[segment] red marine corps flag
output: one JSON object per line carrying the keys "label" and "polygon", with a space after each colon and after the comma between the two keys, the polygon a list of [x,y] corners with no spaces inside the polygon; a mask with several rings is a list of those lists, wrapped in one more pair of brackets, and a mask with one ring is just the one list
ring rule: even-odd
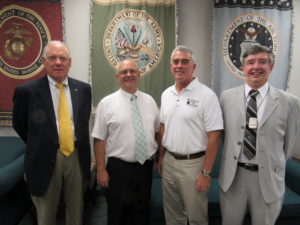
{"label": "red marine corps flag", "polygon": [[15,87],[20,84],[40,77],[45,74],[44,68],[42,62],[42,50],[49,40],[62,40],[62,17],[60,0],[39,1],[25,0],[20,1],[16,0],[1,0],[0,3],[0,126],[11,126],[12,112],[12,99]]}

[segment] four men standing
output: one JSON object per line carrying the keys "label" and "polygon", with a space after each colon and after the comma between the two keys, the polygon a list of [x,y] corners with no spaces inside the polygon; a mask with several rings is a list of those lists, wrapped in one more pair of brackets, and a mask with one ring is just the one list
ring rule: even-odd
{"label": "four men standing", "polygon": [[[285,168],[286,159],[294,153],[300,129],[300,106],[299,99],[283,91],[273,88],[267,81],[274,65],[274,55],[268,48],[256,45],[248,49],[243,56],[243,69],[245,76],[245,85],[225,91],[220,96],[221,109],[217,97],[212,90],[199,82],[193,75],[196,65],[192,50],[184,46],[177,46],[172,53],[170,65],[176,83],[164,91],[161,98],[160,121],[157,105],[151,96],[138,90],[140,72],[135,62],[131,60],[120,61],[115,76],[121,87],[118,91],[102,99],[98,104],[93,132],[95,154],[97,170],[97,181],[105,191],[108,207],[108,225],[148,224],[152,177],[153,160],[159,146],[157,169],[162,174],[164,211],[167,225],[200,225],[208,224],[207,207],[207,192],[210,188],[211,174],[218,149],[220,132],[223,128],[222,111],[224,120],[223,153],[219,180],[221,189],[220,196],[223,225],[241,225],[247,208],[251,212],[252,225],[273,225],[278,217],[283,199]],[[14,96],[13,125],[16,131],[27,145],[25,161],[25,173],[31,195],[37,210],[38,222],[43,225],[55,224],[56,210],[62,190],[66,207],[66,220],[68,225],[82,225],[84,181],[89,178],[90,163],[89,122],[91,107],[91,89],[89,85],[68,77],[71,60],[67,46],[59,41],[50,41],[45,48],[43,61],[48,76],[27,83],[16,88]]]}

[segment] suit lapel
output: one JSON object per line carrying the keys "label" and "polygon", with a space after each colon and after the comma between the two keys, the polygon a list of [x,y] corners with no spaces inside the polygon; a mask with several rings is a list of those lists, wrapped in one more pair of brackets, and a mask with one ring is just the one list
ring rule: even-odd
{"label": "suit lapel", "polygon": [[239,110],[242,115],[243,120],[245,120],[246,111],[245,102],[244,86],[245,85],[241,86],[237,89],[235,98],[237,102],[236,103]]}
{"label": "suit lapel", "polygon": [[74,127],[76,127],[78,116],[78,111],[79,95],[79,89],[74,81],[70,78],[68,78],[69,88],[70,86],[70,91],[72,102],[73,111]]}
{"label": "suit lapel", "polygon": [[269,91],[267,95],[268,95],[268,99],[266,103],[264,111],[262,117],[260,124],[259,122],[259,127],[263,126],[264,123],[277,107],[279,103],[279,96],[275,89],[270,86],[270,87]]}
{"label": "suit lapel", "polygon": [[52,125],[54,126],[55,130],[57,130],[55,114],[52,100],[51,93],[47,76],[44,76],[44,77],[40,79],[39,88],[39,93],[43,103],[46,110],[45,110],[48,114]]}

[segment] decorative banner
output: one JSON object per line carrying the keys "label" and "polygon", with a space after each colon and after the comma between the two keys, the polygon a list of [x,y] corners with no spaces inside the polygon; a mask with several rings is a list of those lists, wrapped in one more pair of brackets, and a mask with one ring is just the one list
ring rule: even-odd
{"label": "decorative banner", "polygon": [[269,79],[270,83],[277,88],[286,89],[290,70],[290,65],[292,26],[292,16],[293,10],[292,0],[253,0],[249,1],[245,0],[235,0],[231,1],[225,0],[215,0],[213,12],[213,36],[212,85],[214,90],[218,95],[224,90],[244,83],[244,75],[241,68],[242,64],[241,59],[243,53],[249,46],[258,44],[272,48],[276,58],[274,67]]}
{"label": "decorative banner", "polygon": [[119,87],[114,75],[119,62],[125,59],[131,59],[135,61],[140,69],[142,74],[139,89],[153,96],[158,104],[163,90],[174,82],[170,70],[170,55],[175,46],[175,39],[176,35],[175,28],[175,0],[93,0],[92,25],[92,88],[94,105],[97,105],[100,99],[118,89]]}
{"label": "decorative banner", "polygon": [[48,1],[30,1],[22,2],[14,0],[1,0],[0,3],[0,126],[11,126],[12,112],[12,99],[15,87],[20,84],[40,77],[45,74],[44,68],[42,62],[42,52],[43,48],[51,39],[56,40],[62,40],[62,21],[61,6],[60,2],[52,3]]}

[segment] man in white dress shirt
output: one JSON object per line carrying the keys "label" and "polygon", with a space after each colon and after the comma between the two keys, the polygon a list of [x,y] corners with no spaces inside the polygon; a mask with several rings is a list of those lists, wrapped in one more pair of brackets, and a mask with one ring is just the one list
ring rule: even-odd
{"label": "man in white dress shirt", "polygon": [[[153,159],[158,147],[156,139],[159,129],[159,114],[157,106],[153,98],[149,95],[138,90],[138,86],[140,78],[140,72],[134,61],[130,60],[125,60],[120,62],[115,76],[118,81],[120,86],[119,90],[103,98],[97,106],[95,123],[92,135],[94,139],[94,148],[96,160],[97,172],[97,181],[102,187],[106,189],[106,196],[108,207],[108,225],[131,225],[135,224],[144,225],[148,225],[149,208],[151,193]],[[141,163],[136,159],[135,130],[131,111],[131,97],[135,97],[140,113],[147,147],[146,161]],[[105,164],[105,157],[109,158]]]}

